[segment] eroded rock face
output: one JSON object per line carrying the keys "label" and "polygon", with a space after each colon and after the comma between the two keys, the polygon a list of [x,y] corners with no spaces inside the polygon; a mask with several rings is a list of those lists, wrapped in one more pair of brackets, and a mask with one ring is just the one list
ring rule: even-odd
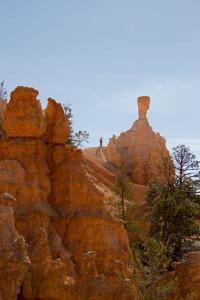
{"label": "eroded rock face", "polygon": [[58,144],[65,144],[70,132],[68,120],[67,119],[62,108],[62,105],[54,100],[49,98],[47,107],[45,110],[46,130],[45,137],[45,141],[49,143]]}
{"label": "eroded rock face", "polygon": [[7,101],[5,100],[0,99],[0,125],[2,125],[3,121],[6,108],[7,104]]}
{"label": "eroded rock face", "polygon": [[142,97],[138,97],[138,105],[139,119],[146,119],[147,115],[147,112],[149,108],[150,104],[150,97],[146,96],[140,96]]}
{"label": "eroded rock face", "polygon": [[19,291],[21,285],[25,277],[30,266],[30,261],[26,251],[27,247],[23,236],[19,235],[15,228],[14,217],[12,206],[15,199],[11,194],[5,193],[0,195],[0,300],[15,300]]}
{"label": "eroded rock face", "polygon": [[[137,299],[137,291],[130,267],[132,259],[127,236],[122,223],[114,220],[105,207],[102,194],[98,192],[88,178],[84,165],[81,151],[65,146],[65,142],[70,130],[61,106],[49,98],[48,106],[44,113],[41,109],[40,102],[36,100],[37,90],[20,87],[13,92],[5,113],[4,126],[6,137],[0,141],[0,193],[8,192],[13,194],[16,199],[14,206],[16,227],[19,233],[24,236],[29,246],[28,253],[31,263],[28,271],[19,283],[20,289],[20,296],[24,300],[101,300],[108,299],[133,300]],[[4,289],[2,281],[0,289]],[[19,288],[16,283],[15,290]],[[16,278],[14,273],[12,278]]]}
{"label": "eroded rock face", "polygon": [[3,126],[6,132],[7,136],[12,137],[41,137],[45,130],[45,126],[43,113],[40,102],[36,98],[38,94],[39,94],[37,90],[29,88],[21,87],[17,87],[11,94],[10,102],[7,105],[4,117]]}
{"label": "eroded rock face", "polygon": [[166,147],[166,143],[165,139],[158,134],[153,131],[146,117],[147,112],[149,108],[150,102],[150,98],[146,96],[138,97],[138,108],[139,118],[134,122],[132,126],[128,131],[121,133],[119,137],[113,136],[110,140],[108,146],[104,150],[105,155],[108,161],[114,165],[114,166],[119,167],[124,163],[128,173],[132,179],[134,183],[146,185],[150,179],[160,175],[159,165],[165,158],[169,157],[169,153]]}

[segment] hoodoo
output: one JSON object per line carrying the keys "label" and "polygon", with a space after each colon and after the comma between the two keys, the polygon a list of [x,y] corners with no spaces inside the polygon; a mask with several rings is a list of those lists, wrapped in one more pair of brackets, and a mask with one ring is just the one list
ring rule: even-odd
{"label": "hoodoo", "polygon": [[159,163],[169,156],[169,153],[166,147],[166,141],[159,133],[155,133],[152,128],[149,124],[147,117],[147,112],[150,106],[150,97],[146,96],[138,97],[138,118],[133,124],[131,128],[127,131],[121,133],[119,137],[113,136],[109,141],[108,146],[104,148],[104,153],[107,159],[113,166],[118,167],[123,163],[127,170],[127,172],[135,183],[146,185],[149,180],[155,177],[160,175]]}

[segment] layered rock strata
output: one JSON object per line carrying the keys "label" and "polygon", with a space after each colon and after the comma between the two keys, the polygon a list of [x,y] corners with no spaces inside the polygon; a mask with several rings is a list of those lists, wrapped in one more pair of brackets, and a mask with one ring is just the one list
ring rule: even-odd
{"label": "layered rock strata", "polygon": [[[19,283],[20,287],[17,299],[30,300],[78,300],[109,300],[120,299],[124,300],[137,299],[137,291],[131,270],[131,255],[127,235],[122,223],[113,219],[103,201],[103,195],[97,191],[88,178],[80,150],[76,150],[66,145],[66,141],[69,134],[69,125],[61,106],[54,99],[49,99],[47,108],[43,111],[37,98],[38,92],[32,88],[19,87],[12,92],[10,101],[3,116],[3,124],[5,136],[0,142],[0,193],[11,193],[16,199],[14,206],[16,229],[25,239],[28,245],[28,254],[31,263],[23,279]],[[0,286],[1,291],[4,286]]]}
{"label": "layered rock strata", "polygon": [[27,254],[27,244],[26,244],[23,236],[19,235],[15,227],[14,218],[14,213],[12,207],[15,200],[11,194],[7,193],[3,193],[0,197],[0,300],[13,300],[17,299],[17,295],[20,289],[22,283],[25,277],[30,266],[30,262],[29,258]]}

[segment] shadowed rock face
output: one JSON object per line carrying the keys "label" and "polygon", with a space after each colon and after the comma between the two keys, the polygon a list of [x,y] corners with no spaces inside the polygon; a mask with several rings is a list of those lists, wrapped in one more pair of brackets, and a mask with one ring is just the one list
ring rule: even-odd
{"label": "shadowed rock face", "polygon": [[110,139],[107,147],[105,147],[104,152],[107,159],[110,163],[119,168],[122,163],[125,164],[127,171],[134,183],[146,185],[150,179],[160,175],[160,170],[159,165],[165,158],[169,157],[169,153],[166,147],[166,143],[165,139],[158,134],[153,131],[146,117],[149,108],[150,102],[150,98],[146,96],[138,97],[138,108],[139,118],[133,124],[131,128],[127,131],[121,133],[119,137],[114,136]]}
{"label": "shadowed rock face", "polygon": [[30,261],[26,251],[27,246],[25,242],[24,237],[18,234],[15,227],[14,218],[14,213],[12,207],[15,200],[13,196],[9,193],[5,193],[0,196],[0,300],[16,300],[19,289],[25,277],[30,266]]}
{"label": "shadowed rock face", "polygon": [[[22,269],[20,281],[15,273],[8,270],[7,277],[5,277],[4,268],[0,269],[2,278],[7,278],[8,281],[0,280],[0,289],[2,300],[13,300],[17,298],[25,300],[105,300],[133,300],[138,299],[136,286],[130,268],[132,258],[126,233],[121,222],[114,220],[106,208],[102,196],[89,180],[84,166],[81,152],[65,145],[65,141],[69,134],[69,126],[61,105],[49,98],[48,106],[43,113],[40,103],[36,98],[38,92],[32,88],[19,87],[11,94],[11,98],[6,108],[3,124],[5,131],[5,137],[0,142],[0,193],[11,193],[16,199],[14,204],[15,222],[16,229],[25,239],[28,244],[28,255],[31,262],[29,268],[20,261],[13,261],[12,270],[17,270],[18,266]],[[8,231],[8,238],[13,255],[17,255],[17,246],[12,246],[13,235],[17,235],[14,228],[13,211],[7,206],[6,213],[9,217],[11,227]],[[10,287],[12,291],[12,297],[3,292]],[[2,230],[7,232],[7,228]]]}

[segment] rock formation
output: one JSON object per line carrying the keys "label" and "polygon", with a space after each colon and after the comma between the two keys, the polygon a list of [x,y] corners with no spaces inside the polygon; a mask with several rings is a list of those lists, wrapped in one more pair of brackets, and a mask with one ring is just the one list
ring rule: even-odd
{"label": "rock formation", "polygon": [[138,108],[139,118],[134,122],[132,126],[128,131],[121,133],[119,137],[113,136],[110,140],[108,146],[104,148],[104,153],[107,159],[112,165],[116,167],[120,167],[122,163],[126,166],[127,172],[134,182],[138,184],[146,185],[149,180],[155,177],[160,175],[160,163],[169,157],[169,153],[166,147],[165,139],[158,134],[153,131],[146,117],[149,108],[150,102],[150,98],[146,96],[138,97]]}
{"label": "rock formation", "polygon": [[45,117],[46,125],[45,141],[49,143],[58,144],[65,144],[65,143],[70,132],[68,121],[64,114],[63,113],[62,104],[58,103],[53,99],[49,98],[48,101],[48,105],[45,111],[44,112]]}
{"label": "rock formation", "polygon": [[149,108],[150,104],[150,97],[146,96],[140,96],[142,97],[138,97],[138,105],[139,119],[146,119],[147,115],[147,112]]}
{"label": "rock formation", "polygon": [[17,294],[30,266],[30,261],[26,251],[27,246],[23,236],[19,235],[15,228],[14,217],[12,206],[15,200],[12,195],[8,193],[5,193],[0,196],[0,300],[13,300],[17,299]]}
{"label": "rock formation", "polygon": [[[3,116],[3,125],[5,132],[5,137],[0,140],[0,193],[11,193],[16,199],[14,207],[16,229],[25,239],[29,247],[27,251],[30,259],[30,266],[23,265],[21,260],[13,266],[14,270],[20,267],[22,271],[19,280],[16,272],[9,272],[9,268],[13,265],[8,264],[7,281],[2,280],[0,284],[0,291],[2,295],[2,300],[14,300],[18,291],[18,299],[29,300],[105,300],[112,300],[116,299],[127,300],[133,300],[138,299],[137,290],[131,270],[131,262],[132,258],[126,232],[121,221],[114,220],[104,203],[102,193],[98,192],[89,179],[82,156],[82,152],[65,145],[69,132],[68,122],[60,105],[54,99],[49,99],[47,107],[43,113],[40,103],[37,99],[38,92],[32,88],[18,87],[12,92],[10,101]],[[12,297],[3,294],[10,279],[12,284]],[[19,248],[12,248],[16,256]],[[11,210],[9,214],[13,216]],[[12,237],[8,237],[11,242]]]}
{"label": "rock formation", "polygon": [[[158,176],[162,178],[166,162],[170,172],[169,176],[174,176],[172,162],[164,159],[169,157],[169,153],[166,148],[165,141],[159,134],[154,133],[147,120],[147,113],[150,103],[150,97],[138,97],[138,104],[139,118],[127,132],[121,134],[119,138],[113,137],[110,141],[108,146],[102,149],[96,148],[89,148],[84,150],[84,159],[88,169],[89,174],[99,190],[103,191],[105,198],[104,200],[110,210],[116,216],[116,202],[114,198],[113,188],[116,181],[117,168],[123,163],[125,164],[129,174],[133,179],[130,185],[133,189],[133,198],[125,200],[126,212],[128,223],[134,226],[129,234],[130,240],[142,242],[149,236],[148,210],[148,206],[146,200],[146,184],[148,180]],[[200,251],[187,253],[183,260],[173,264],[174,271],[167,273],[161,277],[149,287],[146,299],[153,300],[200,300]],[[159,163],[164,160],[164,165]]]}
{"label": "rock formation", "polygon": [[0,125],[2,125],[2,121],[4,116],[7,104],[7,101],[5,100],[0,99]]}
{"label": "rock formation", "polygon": [[5,130],[8,137],[41,137],[45,130],[45,126],[43,112],[40,103],[36,98],[39,92],[33,89],[18,87],[11,93],[11,97],[10,101],[7,105],[4,118],[4,123],[3,125]]}
{"label": "rock formation", "polygon": [[[43,111],[37,98],[38,92],[32,88],[18,87],[11,94],[10,101],[5,106],[0,115],[0,122],[3,127],[0,143],[0,287],[0,300],[135,300],[139,300],[137,288],[131,267],[132,259],[127,233],[120,218],[116,218],[112,210],[113,206],[109,202],[117,168],[123,162],[133,180],[134,202],[126,201],[128,217],[133,218],[132,207],[139,226],[144,229],[145,235],[148,230],[145,215],[147,209],[145,199],[146,189],[145,185],[152,177],[160,175],[158,166],[160,161],[169,156],[164,139],[158,134],[154,133],[146,118],[150,103],[150,97],[138,97],[139,118],[128,131],[121,134],[119,138],[113,137],[110,141],[108,146],[99,152],[100,157],[96,157],[96,149],[87,149],[83,156],[82,151],[66,145],[66,140],[70,133],[69,123],[60,104],[49,98],[47,108]],[[199,252],[187,254],[184,260],[173,265],[174,270],[161,278],[149,289],[149,299],[181,300],[190,299],[196,300],[200,299],[200,256]],[[141,240],[145,237],[133,237]],[[140,209],[135,209],[135,203]]]}
{"label": "rock formation", "polygon": [[4,100],[0,99],[0,137],[1,139],[5,137],[5,132],[3,128],[3,121],[5,113],[5,112],[7,105],[7,100]]}

